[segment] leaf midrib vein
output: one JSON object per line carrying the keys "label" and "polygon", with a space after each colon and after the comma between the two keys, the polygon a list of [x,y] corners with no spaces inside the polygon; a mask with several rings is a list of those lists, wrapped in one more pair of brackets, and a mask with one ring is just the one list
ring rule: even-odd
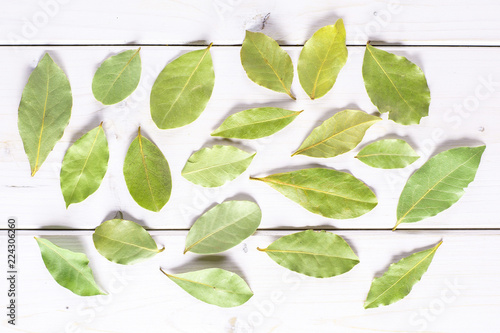
{"label": "leaf midrib vein", "polygon": [[350,198],[342,196],[338,194],[317,189],[302,186],[294,184],[284,183],[286,182],[281,182],[277,180],[272,180],[268,178],[253,178],[253,179],[277,184],[287,186],[304,190],[317,192],[329,195],[334,196],[348,200],[360,202],[365,203],[372,203],[368,201],[366,201],[358,200],[354,198]]}
{"label": "leaf midrib vein", "polygon": [[93,141],[92,145],[86,158],[83,166],[78,176],[76,177],[78,178],[77,182],[73,188],[73,190],[69,198],[70,202],[73,198],[74,192],[75,192],[81,179],[81,177],[85,169],[91,154],[93,154],[92,153],[98,137],[102,128],[103,127],[99,126],[97,133]]}
{"label": "leaf midrib vein", "polygon": [[149,191],[151,195],[152,200],[155,207],[155,210],[158,211],[158,207],[153,192],[150,181],[148,168],[146,163],[142,142],[142,137],[139,129],[138,141],[139,139],[140,152],[142,159],[143,165],[145,172],[147,182]]}
{"label": "leaf midrib vein", "polygon": [[135,244],[127,242],[109,237],[102,234],[96,233],[99,237],[105,238],[109,240],[114,241],[121,244],[127,245],[141,249],[152,252],[156,253],[159,251],[156,249],[152,249],[148,248]]}

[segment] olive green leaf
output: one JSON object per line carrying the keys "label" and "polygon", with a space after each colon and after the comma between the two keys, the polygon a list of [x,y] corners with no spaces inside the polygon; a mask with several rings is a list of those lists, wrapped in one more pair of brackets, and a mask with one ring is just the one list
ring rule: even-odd
{"label": "olive green leaf", "polygon": [[425,76],[421,69],[406,58],[376,48],[367,44],[362,67],[362,72],[366,90],[371,100],[381,113],[389,112],[389,118],[398,123],[405,125],[418,124],[421,118],[428,115],[430,100],[430,93]]}
{"label": "olive green leaf", "polygon": [[89,260],[85,254],[71,251],[57,246],[46,239],[35,237],[41,252],[44,263],[49,272],[58,284],[68,289],[78,295],[83,296],[104,295],[95,282],[91,268],[88,266]]}
{"label": "olive green leaf", "polygon": [[440,153],[430,159],[409,178],[400,196],[397,211],[397,222],[393,230],[395,230],[399,224],[416,222],[435,215],[449,208],[463,196],[465,188],[474,180],[485,146],[467,147],[454,148]]}
{"label": "olive green leaf", "polygon": [[341,237],[332,233],[323,231],[317,232],[313,230],[307,230],[281,237],[264,249],[256,248],[266,253],[278,264],[293,271],[310,276],[318,278],[324,278],[336,276],[350,271],[353,267],[359,263],[359,259],[354,253],[346,241]]}
{"label": "olive green leaf", "polygon": [[254,158],[255,154],[251,154],[232,146],[215,145],[211,148],[204,148],[192,154],[186,163],[181,173],[183,177],[195,184],[207,187],[216,187],[224,185],[226,182],[234,180],[246,170]]}
{"label": "olive green leaf", "polygon": [[406,141],[399,139],[383,139],[368,145],[361,150],[356,157],[357,158],[364,163],[375,168],[390,169],[403,168],[411,164],[417,160],[420,157]]}
{"label": "olive green leaf", "polygon": [[23,91],[19,107],[18,118],[18,124],[19,132],[23,142],[24,148],[29,160],[31,169],[31,175],[34,176],[56,144],[61,138],[69,122],[71,116],[72,100],[72,95],[69,81],[62,69],[56,64],[48,54],[45,54],[31,74],[27,83]]}
{"label": "olive green leaf", "polygon": [[139,83],[141,74],[141,61],[139,52],[141,48],[134,50],[128,50],[112,56],[105,60],[97,70],[92,81],[92,90],[95,98],[105,105],[109,105],[117,103],[123,100],[131,94],[137,87]]}
{"label": "olive green leaf", "polygon": [[235,307],[243,304],[249,300],[253,295],[252,291],[244,280],[236,274],[219,268],[212,268],[178,274],[168,274],[160,268],[163,273],[174,282],[192,296],[204,302],[222,307]]}
{"label": "olive green leaf", "polygon": [[246,31],[246,35],[242,45],[240,54],[242,66],[251,80],[264,87],[275,91],[285,93],[295,100],[290,90],[293,79],[293,65],[290,57],[284,49],[282,49],[276,41],[263,33]]}
{"label": "olive green leaf", "polygon": [[300,54],[297,69],[301,85],[311,99],[319,98],[325,95],[333,86],[340,71],[347,61],[346,33],[342,18],[333,25],[329,25],[321,28],[313,34],[313,35],[305,44]]}
{"label": "olive green leaf", "polygon": [[168,64],[164,68],[157,78],[152,88],[150,100],[150,107],[152,119],[160,129],[169,129],[181,127],[191,123],[199,117],[206,107],[211,96],[215,81],[215,77],[210,50],[211,44],[206,49],[189,52],[179,57]]}
{"label": "olive green leaf", "polygon": [[381,118],[367,114],[365,112],[357,110],[345,110],[337,113],[333,116],[325,121],[319,126],[315,128],[302,144],[296,152],[291,155],[294,156],[299,154],[314,157],[324,158],[333,157],[349,151],[356,147],[362,140],[367,129],[377,122],[381,120]]}
{"label": "olive green leaf", "polygon": [[106,173],[108,164],[109,156],[108,143],[101,123],[99,126],[86,133],[71,146],[66,153],[63,160],[60,176],[60,184],[63,196],[66,204],[66,209],[70,204],[80,202],[84,200],[98,189]]}
{"label": "olive green leaf", "polygon": [[337,219],[345,219],[358,217],[372,210],[377,204],[377,199],[375,195],[366,184],[350,174],[330,169],[322,168],[311,168],[276,174],[261,178],[250,178],[264,182],[288,198],[294,201],[313,213],[321,215],[325,217]]}
{"label": "olive green leaf", "polygon": [[140,127],[139,126],[138,135],[131,144],[126,155],[124,163],[123,171],[126,183],[129,191],[134,200],[142,207],[149,210],[157,212],[167,203],[170,197],[172,186],[171,174],[168,163],[161,151],[156,145],[141,135]]}
{"label": "olive green leaf", "polygon": [[364,304],[364,308],[375,308],[382,305],[388,305],[396,302],[407,296],[411,291],[414,285],[419,282],[431,263],[436,251],[442,243],[442,241],[434,247],[423,251],[414,253],[407,257],[402,259],[396,263],[391,264],[386,272],[380,277],[373,280],[366,300]]}
{"label": "olive green leaf", "polygon": [[237,245],[255,232],[260,223],[262,215],[260,208],[256,203],[249,201],[226,201],[214,207],[201,216],[193,225],[187,235],[184,253],[189,251],[200,254],[213,254],[225,251]]}
{"label": "olive green leaf", "polygon": [[119,264],[125,265],[138,263],[148,259],[163,251],[164,248],[158,250],[157,245],[148,232],[140,225],[132,221],[121,219],[113,219],[104,222],[96,228],[93,236],[93,240],[95,247],[100,254],[110,261]]}
{"label": "olive green leaf", "polygon": [[271,107],[263,107],[261,108],[257,108],[245,110],[232,115],[225,120],[211,135],[214,136],[227,138],[248,139],[257,139],[271,135],[279,131],[291,123],[302,111],[291,111],[279,108]]}

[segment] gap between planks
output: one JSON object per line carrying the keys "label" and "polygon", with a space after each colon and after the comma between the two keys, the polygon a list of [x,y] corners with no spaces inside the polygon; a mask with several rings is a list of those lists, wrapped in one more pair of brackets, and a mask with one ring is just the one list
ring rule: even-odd
{"label": "gap between planks", "polygon": [[[127,43],[83,44],[67,44],[64,43],[60,44],[0,44],[1,48],[16,47],[22,48],[27,47],[208,47],[210,44],[202,44],[198,43],[194,44],[178,44],[174,43],[172,44],[164,43],[166,44],[148,43]],[[427,48],[500,48],[500,45],[489,45],[485,44],[481,45],[471,44],[462,44],[450,45],[444,44],[440,45],[432,44],[409,44],[387,43],[374,41],[370,41],[370,45],[374,46],[383,47],[420,48],[418,47]],[[212,44],[212,48],[217,47],[242,47],[241,43],[237,44]],[[279,44],[280,46],[285,48],[290,47],[303,47],[305,44]],[[346,47],[360,47],[364,48],[367,44],[346,44]]]}
{"label": "gap between planks", "polygon": [[[444,233],[451,234],[455,233],[464,234],[473,234],[482,233],[490,231],[495,232],[500,232],[500,228],[432,228],[410,229],[399,229],[393,232],[391,228],[375,229],[376,228],[368,229],[343,228],[341,229],[335,228],[313,227],[305,228],[299,227],[297,228],[282,228],[259,229],[252,235],[266,234],[287,233],[308,230],[323,230],[343,233],[344,232],[355,232],[359,233],[368,232],[373,232],[397,234],[420,233]],[[67,234],[85,234],[93,232],[96,229],[45,229],[23,228],[19,228],[15,231],[21,232],[21,234],[39,234],[37,233],[62,235]],[[148,232],[155,233],[187,233],[190,229],[185,228],[179,229],[153,228],[145,228]],[[6,231],[10,229],[1,228],[0,231]]]}

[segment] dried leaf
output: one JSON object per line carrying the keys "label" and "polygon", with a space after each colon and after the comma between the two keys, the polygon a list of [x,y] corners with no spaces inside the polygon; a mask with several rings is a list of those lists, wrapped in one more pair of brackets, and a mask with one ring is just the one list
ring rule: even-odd
{"label": "dried leaf", "polygon": [[139,52],[141,48],[125,51],[110,57],[103,62],[97,70],[94,76],[92,84],[92,90],[95,98],[105,105],[115,104],[123,100],[135,91],[139,83],[141,74],[141,60]]}
{"label": "dried leaf", "polygon": [[186,243],[184,253],[189,251],[200,254],[213,254],[225,251],[239,244],[245,239],[254,233],[258,227],[260,223],[262,215],[260,208],[256,203],[249,201],[226,201],[214,207],[201,216],[192,226],[186,238]]}
{"label": "dried leaf", "polygon": [[254,295],[249,287],[241,277],[234,273],[218,268],[212,268],[179,274],[168,274],[160,268],[161,271],[169,278],[192,296],[204,302],[222,307],[233,307],[241,305],[248,301]]}
{"label": "dried leaf", "polygon": [[60,177],[60,185],[67,208],[70,204],[84,201],[89,196],[95,192],[99,187],[106,173],[108,164],[109,156],[108,143],[101,123],[100,125],[82,136],[67,151],[63,159]]}
{"label": "dried leaf", "polygon": [[345,110],[337,113],[333,116],[325,121],[319,126],[315,128],[298,149],[292,156],[300,154],[313,157],[326,158],[333,157],[349,151],[356,147],[362,140],[367,129],[377,122],[382,120],[378,117],[370,115],[358,110]]}
{"label": "dried leaf", "polygon": [[312,168],[276,174],[261,178],[250,178],[252,179],[262,181],[281,193],[288,198],[294,201],[313,213],[321,215],[325,217],[337,219],[345,219],[358,217],[372,210],[377,204],[377,199],[374,193],[361,181],[350,174],[330,169],[320,168]]}
{"label": "dried leaf", "polygon": [[226,138],[249,139],[257,139],[271,135],[281,130],[293,121],[302,111],[291,111],[279,108],[269,107],[264,107],[245,110],[232,115],[225,120],[220,127],[215,130],[211,135]]}
{"label": "dried leaf", "polygon": [[295,100],[290,90],[293,79],[293,65],[290,56],[279,45],[274,39],[262,33],[247,31],[242,46],[240,54],[242,65],[250,79],[259,85],[275,91],[285,93]]}
{"label": "dried leaf", "polygon": [[169,129],[181,127],[191,123],[199,117],[206,107],[211,96],[215,81],[215,77],[210,50],[211,44],[206,49],[194,51],[184,54],[165,66],[152,87],[150,106],[152,119],[160,129]]}
{"label": "dried leaf", "polygon": [[430,93],[425,76],[421,69],[406,58],[379,49],[367,44],[363,62],[362,72],[366,90],[371,100],[381,113],[389,112],[389,118],[398,123],[405,125],[418,124],[421,118],[428,115],[430,100]]}
{"label": "dried leaf", "polygon": [[318,232],[311,230],[307,230],[279,238],[265,249],[257,249],[268,254],[278,264],[291,270],[299,273],[318,278],[324,278],[336,276],[350,271],[353,267],[359,263],[359,259],[354,253],[348,244],[342,237],[329,232],[322,231]]}
{"label": "dried leaf", "polygon": [[23,142],[24,148],[29,160],[31,168],[31,175],[34,176],[56,144],[61,138],[69,122],[71,116],[72,98],[71,88],[68,79],[63,71],[52,59],[48,54],[45,54],[31,74],[23,92],[19,107],[18,120],[18,128]]}
{"label": "dried leaf", "polygon": [[211,148],[204,148],[192,154],[186,163],[181,173],[184,178],[198,185],[206,187],[216,187],[224,185],[226,182],[234,180],[246,170],[254,158],[255,154],[251,154],[232,146],[215,145]]}
{"label": "dried leaf", "polygon": [[131,144],[126,155],[124,163],[123,171],[128,189],[131,195],[140,206],[146,209],[157,212],[168,202],[171,194],[172,184],[171,175],[168,163],[161,151],[155,144],[142,136],[139,127],[138,135]]}

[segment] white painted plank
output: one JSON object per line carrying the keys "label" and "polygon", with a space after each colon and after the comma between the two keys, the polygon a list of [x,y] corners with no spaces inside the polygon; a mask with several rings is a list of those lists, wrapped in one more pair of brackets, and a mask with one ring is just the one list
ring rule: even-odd
{"label": "white painted plank", "polygon": [[178,44],[193,43],[240,44],[243,38],[245,29],[261,30],[284,44],[302,44],[319,27],[333,23],[339,17],[344,19],[348,33],[348,43],[364,45],[368,40],[402,44],[465,45],[499,45],[498,35],[500,24],[497,14],[500,10],[500,2],[493,0],[460,1],[446,0],[438,1],[426,0],[410,1],[398,0],[318,1],[258,0],[247,1],[239,0],[171,0],[113,1],[30,0],[26,1],[2,1],[0,8],[0,44],[48,44],[129,43]]}
{"label": "white painted plank", "polygon": [[[129,218],[142,221],[151,228],[188,228],[201,213],[217,202],[232,198],[257,200],[263,211],[262,228],[295,228],[324,225],[337,228],[391,228],[394,224],[398,198],[408,176],[432,154],[455,146],[485,144],[487,148],[475,180],[457,204],[437,216],[418,223],[403,225],[399,228],[499,228],[496,209],[500,196],[500,177],[497,167],[500,163],[499,66],[500,48],[407,48],[391,47],[386,49],[407,56],[421,66],[426,73],[432,96],[430,115],[417,126],[402,126],[386,119],[369,129],[362,144],[353,151],[331,159],[317,159],[304,156],[289,157],[314,127],[341,109],[356,108],[372,113],[376,111],[365,91],[361,75],[363,48],[352,47],[347,65],[342,71],[333,90],[323,98],[311,102],[295,79],[292,88],[298,99],[295,103],[287,96],[259,87],[247,78],[239,61],[239,49],[232,47],[216,47],[212,50],[216,75],[216,87],[207,109],[197,121],[185,127],[173,130],[159,130],[152,121],[149,112],[149,92],[156,77],[166,63],[192,47],[144,47],[141,52],[144,69],[139,89],[125,101],[114,106],[105,107],[95,100],[91,91],[91,80],[97,66],[106,57],[123,49],[119,47],[72,47],[56,48],[28,47],[17,53],[10,48],[0,48],[0,72],[4,74],[0,78],[0,195],[2,216],[12,215],[19,218],[19,228],[36,228],[56,226],[68,228],[93,228],[120,210]],[[208,136],[229,114],[248,108],[268,105],[305,111],[287,128],[273,136],[255,141],[235,141],[241,148],[258,152],[249,170],[233,182],[217,189],[207,189],[194,185],[179,175],[183,165],[192,152],[204,146],[232,142],[217,140]],[[31,71],[47,49],[69,76],[74,96],[73,115],[65,134],[34,178],[30,177],[29,166],[17,128],[17,109],[23,88]],[[309,212],[262,183],[248,180],[248,175],[261,176],[277,171],[292,170],[317,164],[350,172],[364,181],[376,192],[380,203],[372,212],[353,220],[330,220]],[[160,213],[149,212],[138,206],[129,195],[122,174],[123,158],[140,124],[145,134],[161,148],[170,163],[174,185],[172,198]],[[86,131],[98,125],[102,120],[110,143],[110,166],[101,188],[84,202],[72,205],[66,211],[59,186],[60,165],[67,147]],[[382,170],[371,168],[353,158],[362,146],[379,138],[395,135],[404,137],[424,156],[412,166],[402,170]],[[295,63],[301,49],[289,46],[288,50]],[[454,111],[454,105],[458,105],[463,111]],[[489,80],[495,81],[492,86],[484,83]]]}
{"label": "white painted plank", "polygon": [[[265,246],[286,232],[261,232],[221,255],[207,257],[182,253],[186,232],[154,232],[154,237],[158,243],[166,246],[166,250],[150,261],[131,266],[122,266],[111,263],[99,255],[93,247],[89,232],[63,236],[58,232],[41,232],[40,236],[45,237],[61,246],[87,253],[97,281],[110,295],[84,298],[77,296],[56,284],[44,266],[32,233],[24,232],[18,236],[18,322],[14,331],[2,320],[1,332],[114,332],[118,333],[143,332],[310,332],[497,332],[499,327],[500,289],[498,282],[500,262],[500,232],[385,232],[339,232],[351,245],[360,258],[360,264],[344,275],[326,279],[315,279],[291,272],[278,265],[256,248]],[[159,265],[169,272],[181,272],[211,267],[219,267],[237,272],[247,281],[255,295],[248,303],[236,308],[223,309],[197,301],[159,272]],[[363,310],[363,303],[373,278],[383,273],[391,263],[415,251],[434,246],[441,238],[443,242],[428,271],[405,299],[392,305],[369,310]],[[6,284],[3,278],[0,289],[5,290]],[[3,245],[6,238],[3,234],[1,238]],[[2,251],[2,268],[5,255]]]}

